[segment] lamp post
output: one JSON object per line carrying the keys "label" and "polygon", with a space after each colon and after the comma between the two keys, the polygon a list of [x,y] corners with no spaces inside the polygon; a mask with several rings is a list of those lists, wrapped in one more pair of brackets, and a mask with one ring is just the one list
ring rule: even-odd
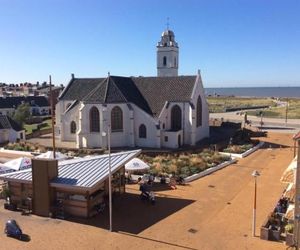
{"label": "lamp post", "polygon": [[[111,170],[111,138],[110,140],[111,132],[111,127],[109,124],[107,127],[107,133],[103,132],[102,134],[103,136],[107,136],[107,140],[108,154],[108,160],[109,178],[109,221],[110,227],[109,225],[109,230],[111,233],[113,229],[112,226],[112,190],[111,183],[112,179]],[[103,111],[106,111],[106,108],[104,108]]]}
{"label": "lamp post", "polygon": [[253,215],[252,232],[252,236],[255,236],[256,220],[256,204],[257,188],[257,177],[260,176],[259,172],[256,170],[254,170],[252,174],[252,177],[253,175],[255,181],[254,194],[254,198]]}
{"label": "lamp post", "polygon": [[299,249],[299,244],[298,240],[299,241],[298,237],[299,233],[299,225],[300,215],[295,215],[295,220],[297,224],[296,223],[297,228],[296,235],[294,233],[294,240],[295,246],[297,250]]}
{"label": "lamp post", "polygon": [[112,232],[112,190],[111,183],[112,179],[111,172],[111,142],[110,138],[111,132],[110,125],[108,125],[108,137],[107,135],[108,141],[108,146],[109,162],[109,214],[110,228],[110,232]]}

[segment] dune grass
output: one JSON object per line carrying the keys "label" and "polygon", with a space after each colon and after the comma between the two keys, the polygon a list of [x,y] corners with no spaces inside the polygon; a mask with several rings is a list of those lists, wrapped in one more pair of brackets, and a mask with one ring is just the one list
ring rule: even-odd
{"label": "dune grass", "polygon": [[[226,108],[241,108],[248,107],[265,106],[269,106],[269,108],[263,110],[263,116],[271,118],[280,118],[284,119],[286,116],[286,107],[277,105],[274,99],[268,98],[250,98],[228,97],[208,97],[207,100],[209,105],[209,109],[210,113],[225,112]],[[285,98],[280,100],[288,103],[288,111],[287,113],[288,119],[300,119],[300,99],[295,98],[291,98],[287,99]],[[247,110],[247,114],[250,115],[260,116],[260,110],[253,110],[251,111]]]}
{"label": "dune grass", "polygon": [[270,98],[249,98],[229,97],[208,97],[207,99],[209,106],[209,111],[212,113],[225,112],[226,109],[231,108],[237,108],[241,107],[242,108],[246,107],[265,106],[276,106],[276,103]]}

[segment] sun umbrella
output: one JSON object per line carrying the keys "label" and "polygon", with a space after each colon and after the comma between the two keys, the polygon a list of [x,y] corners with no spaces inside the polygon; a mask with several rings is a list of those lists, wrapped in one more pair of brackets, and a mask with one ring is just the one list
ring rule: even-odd
{"label": "sun umbrella", "polygon": [[289,205],[284,217],[290,220],[294,219],[294,215],[295,205],[293,204],[289,204]]}
{"label": "sun umbrella", "polygon": [[[48,151],[45,153],[43,153],[37,156],[36,158],[50,159],[54,159],[54,156],[53,151]],[[59,160],[63,160],[68,159],[68,156],[59,152],[55,152],[56,159]]]}
{"label": "sun umbrella", "polygon": [[3,174],[15,171],[15,170],[8,167],[3,164],[0,164],[0,175]]}
{"label": "sun umbrella", "polygon": [[16,171],[22,170],[24,169],[31,168],[31,159],[27,157],[21,157],[7,162],[3,164],[5,166]]}
{"label": "sun umbrella", "polygon": [[143,161],[137,158],[133,158],[133,159],[129,161],[129,162],[125,164],[125,170],[128,171],[139,171],[146,170],[150,169],[150,166],[148,165]]}
{"label": "sun umbrella", "polygon": [[295,158],[290,164],[284,172],[281,178],[281,182],[286,183],[293,183],[295,179],[295,174],[297,167],[297,159]]}

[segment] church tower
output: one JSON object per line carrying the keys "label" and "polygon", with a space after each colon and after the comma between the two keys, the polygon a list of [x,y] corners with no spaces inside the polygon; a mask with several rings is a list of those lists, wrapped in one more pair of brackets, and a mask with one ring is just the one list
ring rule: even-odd
{"label": "church tower", "polygon": [[157,76],[178,76],[179,52],[178,44],[175,40],[175,36],[173,31],[172,31],[168,29],[163,32],[161,37],[161,41],[158,42],[157,47]]}

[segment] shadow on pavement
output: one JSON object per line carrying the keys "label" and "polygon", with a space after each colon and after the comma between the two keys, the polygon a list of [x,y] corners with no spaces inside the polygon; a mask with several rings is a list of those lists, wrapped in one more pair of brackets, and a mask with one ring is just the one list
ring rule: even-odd
{"label": "shadow on pavement", "polygon": [[290,147],[289,145],[279,144],[267,142],[265,142],[263,146],[262,145],[261,149],[270,149],[285,148],[290,148]]}
{"label": "shadow on pavement", "polygon": [[[137,234],[176,212],[193,203],[195,200],[180,199],[176,198],[158,197],[156,195],[156,203],[157,204],[153,205],[146,201],[141,201],[139,194],[126,193],[114,199],[113,206],[113,213],[112,217],[113,223],[113,231],[120,231],[125,232],[131,234]],[[92,218],[87,219],[69,218],[68,220],[75,222],[97,227],[108,229],[109,227],[109,207],[107,206],[104,211],[105,212],[99,214]]]}
{"label": "shadow on pavement", "polygon": [[20,240],[24,242],[28,242],[32,239],[31,238],[30,236],[26,234],[22,234],[21,239]]}
{"label": "shadow on pavement", "polygon": [[259,129],[264,130],[295,130],[295,128],[291,127],[286,127],[272,126],[264,126],[262,127],[258,127]]}

